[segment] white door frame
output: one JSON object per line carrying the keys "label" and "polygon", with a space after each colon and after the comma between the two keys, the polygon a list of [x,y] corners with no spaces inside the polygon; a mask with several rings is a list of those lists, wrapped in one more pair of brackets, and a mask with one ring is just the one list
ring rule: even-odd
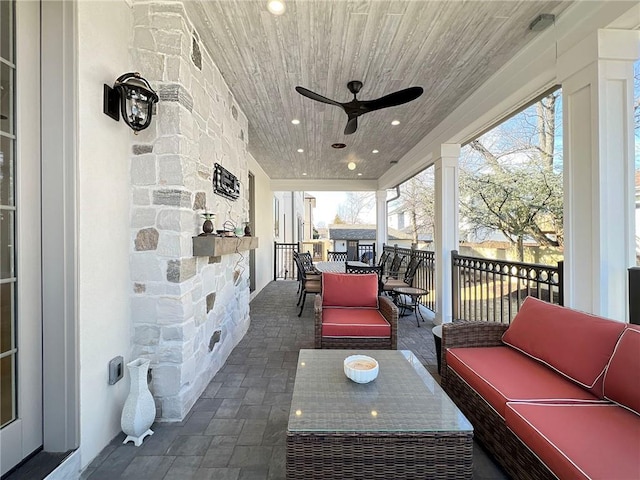
{"label": "white door frame", "polygon": [[42,229],[45,234],[42,251],[43,269],[43,378],[44,451],[62,452],[79,448],[79,359],[77,312],[77,174],[77,75],[75,42],[77,37],[76,18],[77,1],[40,1],[42,13],[42,45],[41,49],[42,89],[42,175],[45,180],[42,187]]}

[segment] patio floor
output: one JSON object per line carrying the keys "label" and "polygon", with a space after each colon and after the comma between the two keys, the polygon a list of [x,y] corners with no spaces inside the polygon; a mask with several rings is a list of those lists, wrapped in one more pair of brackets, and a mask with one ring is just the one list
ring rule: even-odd
{"label": "patio floor", "polygon": [[[82,479],[94,480],[137,479],[162,480],[197,480],[285,479],[285,437],[299,348],[313,348],[313,303],[309,295],[302,317],[298,318],[295,304],[297,283],[290,281],[270,282],[251,303],[251,327],[183,421],[178,423],[157,423],[151,428],[156,432],[137,448],[132,444],[122,445],[124,434],[117,435],[82,474]],[[431,332],[431,324],[427,321],[418,329],[414,315],[399,318],[399,348],[412,350],[431,373],[437,375],[435,348]],[[484,480],[508,478],[478,444],[474,442],[474,479]]]}

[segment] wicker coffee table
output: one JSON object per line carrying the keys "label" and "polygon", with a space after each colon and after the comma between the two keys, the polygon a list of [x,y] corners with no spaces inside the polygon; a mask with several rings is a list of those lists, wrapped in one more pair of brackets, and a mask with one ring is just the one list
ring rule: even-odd
{"label": "wicker coffee table", "polygon": [[[380,350],[371,351],[339,350],[302,350],[300,351],[286,439],[286,472],[288,480],[331,479],[460,479],[472,477],[473,428],[469,422],[410,351]],[[379,363],[380,372],[376,380],[367,384],[356,384],[346,377],[343,370],[343,359],[354,353],[365,354],[374,357]]]}

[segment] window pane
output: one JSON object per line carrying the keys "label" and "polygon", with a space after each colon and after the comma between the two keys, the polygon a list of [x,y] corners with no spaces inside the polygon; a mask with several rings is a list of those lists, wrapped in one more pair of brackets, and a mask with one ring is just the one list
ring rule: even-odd
{"label": "window pane", "polygon": [[14,356],[9,356],[4,358],[0,359],[0,426],[3,426],[15,419],[14,384]]}
{"label": "window pane", "polygon": [[14,7],[14,1],[1,0],[0,3],[0,56],[6,60],[13,63],[13,29]]}
{"label": "window pane", "polygon": [[6,133],[13,134],[13,98],[14,94],[13,89],[13,79],[14,69],[3,63],[0,66],[0,130]]}
{"label": "window pane", "polygon": [[14,183],[14,140],[0,135],[0,206],[14,206],[14,196],[13,187]]}
{"label": "window pane", "polygon": [[14,328],[14,321],[13,317],[14,309],[14,299],[13,292],[14,283],[0,284],[0,353],[7,352],[13,348]]}
{"label": "window pane", "polygon": [[14,212],[10,210],[0,209],[0,278],[10,278],[14,277]]}

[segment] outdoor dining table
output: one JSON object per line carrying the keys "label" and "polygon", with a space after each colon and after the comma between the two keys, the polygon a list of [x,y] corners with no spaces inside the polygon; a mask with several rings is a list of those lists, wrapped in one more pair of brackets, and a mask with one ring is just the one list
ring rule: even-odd
{"label": "outdoor dining table", "polygon": [[346,263],[349,263],[349,265],[364,267],[369,266],[368,264],[363,262],[357,261],[350,261],[346,262],[342,261],[323,261],[314,263],[315,268],[321,272],[340,273],[346,273]]}

